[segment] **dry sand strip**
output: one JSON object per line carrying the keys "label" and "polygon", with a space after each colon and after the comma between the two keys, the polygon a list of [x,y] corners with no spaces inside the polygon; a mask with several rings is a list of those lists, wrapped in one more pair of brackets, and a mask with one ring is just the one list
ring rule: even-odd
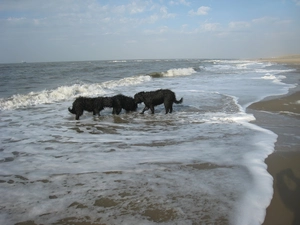
{"label": "dry sand strip", "polygon": [[300,54],[298,55],[290,55],[278,57],[265,58],[261,58],[257,59],[257,60],[265,62],[272,62],[285,64],[296,65],[300,65]]}

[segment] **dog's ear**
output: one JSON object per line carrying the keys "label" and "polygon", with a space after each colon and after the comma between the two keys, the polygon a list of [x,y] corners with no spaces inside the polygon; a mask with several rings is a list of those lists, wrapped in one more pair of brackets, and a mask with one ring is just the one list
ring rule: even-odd
{"label": "dog's ear", "polygon": [[143,93],[145,92],[140,92],[134,95],[134,99],[135,103],[141,103],[142,102],[144,98],[143,97]]}
{"label": "dog's ear", "polygon": [[144,96],[145,92],[144,91],[140,93],[139,97],[143,102],[145,100]]}

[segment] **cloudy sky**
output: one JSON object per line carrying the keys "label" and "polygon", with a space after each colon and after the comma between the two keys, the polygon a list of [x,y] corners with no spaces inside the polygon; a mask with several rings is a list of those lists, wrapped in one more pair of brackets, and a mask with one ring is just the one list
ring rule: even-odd
{"label": "cloudy sky", "polygon": [[300,0],[140,0],[0,0],[0,63],[15,62],[66,61],[89,60],[173,58],[243,58],[266,57],[300,53]]}

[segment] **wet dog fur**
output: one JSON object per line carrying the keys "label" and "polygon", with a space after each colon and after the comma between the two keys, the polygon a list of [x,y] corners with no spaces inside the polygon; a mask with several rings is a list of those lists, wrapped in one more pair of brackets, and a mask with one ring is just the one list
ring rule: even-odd
{"label": "wet dog fur", "polygon": [[122,109],[126,109],[126,112],[132,111],[136,111],[137,107],[137,105],[132,97],[129,97],[120,94],[112,97],[99,97],[93,98],[83,97],[79,97],[73,102],[72,109],[68,108],[69,112],[76,115],[75,120],[79,120],[80,116],[82,116],[84,111],[93,112],[93,115],[97,115],[100,116],[100,111],[107,107],[113,108],[112,114],[116,114],[119,115]]}
{"label": "wet dog fur", "polygon": [[123,108],[126,112],[127,113],[131,111],[136,111],[137,107],[137,103],[135,103],[134,99],[131,97],[125,96],[121,94],[117,95],[116,95],[110,98],[114,99],[113,100],[113,110],[112,114],[116,114],[118,115],[121,111]]}
{"label": "wet dog fur", "polygon": [[147,92],[140,92],[134,95],[134,99],[136,104],[142,103],[142,102],[146,105],[141,113],[142,115],[146,110],[150,109],[152,114],[154,114],[154,106],[161,105],[159,104],[164,104],[166,114],[168,113],[172,113],[173,109],[173,103],[179,104],[182,103],[183,99],[177,100],[174,92],[168,89],[161,89],[159,90]]}
{"label": "wet dog fur", "polygon": [[93,112],[93,115],[99,115],[100,117],[100,111],[104,109],[103,104],[103,98],[101,97],[94,98],[84,97],[79,97],[73,102],[72,109],[68,107],[69,112],[76,115],[75,119],[79,121],[79,117],[82,116],[84,111]]}

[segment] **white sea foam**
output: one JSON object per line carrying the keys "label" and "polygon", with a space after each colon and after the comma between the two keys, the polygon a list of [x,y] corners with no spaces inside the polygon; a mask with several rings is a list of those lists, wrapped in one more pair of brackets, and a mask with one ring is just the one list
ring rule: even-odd
{"label": "white sea foam", "polygon": [[135,76],[133,77],[129,77],[118,80],[114,80],[108,81],[102,83],[86,84],[76,84],[69,86],[62,86],[52,90],[44,90],[40,92],[31,92],[27,94],[21,95],[20,94],[14,95],[9,98],[4,98],[0,99],[0,110],[6,110],[38,105],[43,104],[47,104],[67,100],[77,97],[81,96],[90,97],[94,97],[109,94],[113,92],[117,88],[126,86],[130,86],[140,84],[151,80],[151,76]]}
{"label": "white sea foam", "polygon": [[114,60],[109,62],[113,63],[126,63],[128,61],[126,60]]}
{"label": "white sea foam", "polygon": [[297,69],[268,69],[265,67],[269,67],[265,65],[266,66],[264,66],[261,68],[259,68],[255,69],[255,72],[259,73],[263,73],[276,74],[283,73],[292,72],[296,70]]}
{"label": "white sea foam", "polygon": [[[243,165],[247,166],[248,169],[251,174],[252,184],[251,188],[249,188],[241,200],[239,205],[237,205],[236,210],[237,212],[234,220],[237,225],[241,224],[245,224],[258,225],[262,224],[265,218],[266,210],[261,210],[266,208],[270,203],[273,193],[272,182],[273,184],[273,178],[267,171],[267,166],[264,161],[265,158],[274,151],[274,143],[276,142],[277,136],[276,134],[270,131],[252,124],[246,123],[244,125],[249,127],[254,130],[259,131],[256,135],[252,137],[254,146],[256,147],[254,151],[249,152],[244,155]],[[255,215],[256,220],[253,219],[253,215]]]}
{"label": "white sea foam", "polygon": [[272,80],[274,83],[283,84],[282,81],[282,80],[286,78],[286,76],[282,75],[275,76],[275,75],[268,73],[264,76],[260,78],[263,79],[268,80]]}
{"label": "white sea foam", "polygon": [[171,69],[166,72],[162,72],[163,76],[167,77],[180,76],[185,76],[190,75],[196,73],[196,71],[192,68],[180,68],[176,69]]}
{"label": "white sea foam", "polygon": [[105,82],[100,85],[104,87],[104,88],[111,89],[118,87],[124,86],[128,86],[140,84],[144,82],[150,81],[152,79],[151,76],[144,76],[140,75],[142,76],[129,77],[118,80],[110,81]]}

